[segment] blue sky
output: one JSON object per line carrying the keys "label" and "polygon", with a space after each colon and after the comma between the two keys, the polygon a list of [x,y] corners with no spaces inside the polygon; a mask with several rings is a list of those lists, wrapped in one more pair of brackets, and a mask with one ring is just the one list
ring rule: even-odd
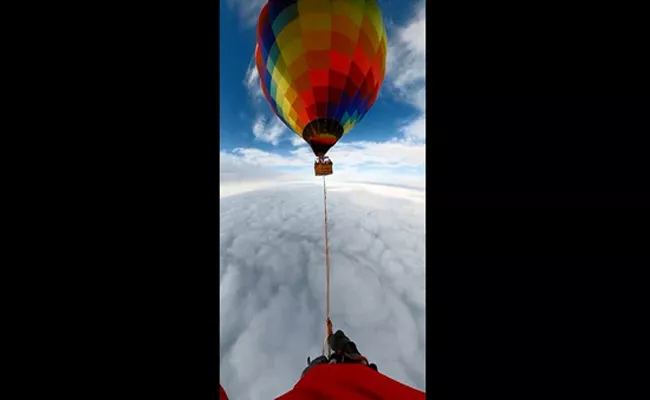
{"label": "blue sky", "polygon": [[[425,108],[424,21],[424,1],[398,0],[379,0],[388,36],[387,74],[377,101],[362,121],[339,141],[328,153],[335,165],[334,174],[327,179],[392,184],[424,188]],[[261,93],[253,59],[255,44],[255,22],[265,0],[225,0],[220,3],[220,132],[221,186],[241,184],[246,181],[262,182],[271,180],[308,181],[313,180],[313,155],[307,145],[275,116]]]}

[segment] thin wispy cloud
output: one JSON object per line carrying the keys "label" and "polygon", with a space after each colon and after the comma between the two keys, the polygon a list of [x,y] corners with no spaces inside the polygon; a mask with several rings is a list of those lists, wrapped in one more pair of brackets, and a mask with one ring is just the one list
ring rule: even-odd
{"label": "thin wispy cloud", "polygon": [[403,25],[394,26],[389,37],[389,45],[387,59],[387,83],[391,91],[420,110],[424,112],[425,108],[425,86],[426,74],[425,3],[421,2],[414,10],[414,15]]}
{"label": "thin wispy cloud", "polygon": [[248,27],[254,27],[256,24],[259,17],[260,12],[263,6],[268,0],[227,0],[227,5],[232,9],[236,10],[243,24]]}
{"label": "thin wispy cloud", "polygon": [[422,114],[416,119],[404,124],[400,129],[400,133],[403,135],[406,140],[418,143],[424,143],[425,139],[426,127],[426,120],[424,114]]}
{"label": "thin wispy cloud", "polygon": [[283,137],[287,136],[290,132],[281,120],[271,115],[263,116],[265,115],[258,115],[252,126],[252,131],[254,136],[258,140],[276,145],[281,141]]}
{"label": "thin wispy cloud", "polygon": [[391,31],[387,60],[387,71],[386,82],[388,91],[399,99],[408,103],[420,111],[418,117],[402,126],[401,132],[406,138],[424,142],[426,134],[426,118],[425,114],[426,104],[426,37],[425,2],[421,1],[414,10],[413,16],[403,25],[395,25]]}
{"label": "thin wispy cloud", "polygon": [[246,71],[243,83],[247,90],[250,96],[253,101],[260,101],[265,100],[260,84],[259,76],[257,68],[255,62],[254,55],[250,61]]}
{"label": "thin wispy cloud", "polygon": [[291,141],[292,145],[297,147],[300,146],[306,146],[307,144],[302,137],[301,137],[297,135],[292,135],[291,137]]}

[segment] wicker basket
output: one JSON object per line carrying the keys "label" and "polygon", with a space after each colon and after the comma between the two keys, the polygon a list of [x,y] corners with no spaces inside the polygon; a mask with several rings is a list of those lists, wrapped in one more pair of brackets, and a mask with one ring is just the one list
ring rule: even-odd
{"label": "wicker basket", "polygon": [[318,176],[322,176],[331,175],[333,172],[333,164],[332,162],[328,162],[322,163],[316,162],[314,165],[315,175]]}

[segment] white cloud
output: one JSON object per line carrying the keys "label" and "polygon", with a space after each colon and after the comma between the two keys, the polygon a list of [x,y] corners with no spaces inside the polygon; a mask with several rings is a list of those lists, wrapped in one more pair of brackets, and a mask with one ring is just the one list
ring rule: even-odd
{"label": "white cloud", "polygon": [[291,142],[293,146],[297,147],[302,146],[306,146],[307,144],[302,137],[301,137],[297,135],[293,135],[291,138]]}
{"label": "white cloud", "polygon": [[413,17],[402,26],[394,26],[389,37],[389,45],[387,57],[387,83],[389,87],[398,97],[424,112],[425,108],[426,53],[425,46],[425,2],[421,1],[417,6]]}
{"label": "white cloud", "polygon": [[[309,356],[313,358],[320,354],[324,328],[325,292],[322,188],[311,185],[284,185],[280,187],[220,199],[220,382],[230,397],[244,400],[273,398],[289,391],[298,380]],[[341,329],[355,342],[362,353],[378,366],[380,373],[424,391],[425,337],[424,202],[384,194],[395,192],[392,188],[370,188],[349,184],[331,185],[328,195],[331,259],[331,314],[335,329]]]}
{"label": "white cloud", "polygon": [[256,139],[276,145],[279,143],[283,136],[288,132],[288,128],[284,124],[279,118],[272,116],[268,117],[264,116],[258,116],[255,120],[252,129],[254,135]]}
{"label": "white cloud", "polygon": [[[220,198],[228,197],[233,195],[273,186],[283,183],[301,180],[308,176],[311,166],[311,158],[293,159],[253,148],[237,148],[230,152],[226,151],[220,151]],[[293,167],[288,171],[286,167]],[[284,170],[277,167],[285,167]]]}
{"label": "white cloud", "polygon": [[[333,161],[350,166],[402,167],[423,167],[425,162],[425,145],[404,140],[394,140],[387,142],[374,142],[362,141],[346,143],[339,143],[327,153]],[[289,151],[286,155],[268,152],[255,148],[236,148],[231,153],[221,152],[222,158],[225,153],[228,157],[236,159],[240,162],[256,165],[264,165],[268,167],[294,167],[313,162],[315,158],[310,148],[304,146]]]}
{"label": "white cloud", "polygon": [[250,95],[254,101],[258,101],[265,100],[264,95],[261,88],[259,76],[255,61],[254,56],[253,56],[247,68],[243,82],[244,85],[247,89]]}
{"label": "white cloud", "polygon": [[[422,189],[425,185],[424,171],[425,157],[425,144],[419,140],[404,139],[385,142],[369,142],[365,141],[349,142],[341,142],[331,149],[329,154],[334,163],[334,174],[327,179],[331,182],[358,182],[387,184]],[[310,148],[305,145],[290,150],[284,154],[273,153],[254,148],[237,148],[229,152],[221,151],[220,173],[222,197],[243,191],[250,191],[257,187],[267,186],[269,181],[282,181],[321,182],[313,173],[314,156]],[[406,134],[410,128],[416,135],[419,131],[417,127],[405,126]]]}
{"label": "white cloud", "polygon": [[[280,174],[272,168],[268,168],[268,164],[265,164],[273,155],[258,149],[246,149],[236,148],[232,152],[220,151],[220,178],[221,182],[238,182],[276,177]],[[263,155],[258,160],[255,156],[259,154]],[[274,166],[279,165],[276,162]]]}
{"label": "white cloud", "polygon": [[400,131],[404,136],[407,141],[420,142],[424,142],[426,134],[426,119],[424,114],[421,114],[418,118],[409,122],[405,124],[401,127]]}
{"label": "white cloud", "polygon": [[254,27],[256,24],[259,17],[260,12],[263,6],[268,0],[227,0],[227,5],[232,9],[236,9],[242,22],[246,27]]}
{"label": "white cloud", "polygon": [[422,166],[425,162],[425,149],[423,144],[419,144],[404,140],[394,140],[386,142],[373,142],[363,141],[346,143],[346,142],[339,143],[329,151],[329,157],[350,166],[366,166],[370,165],[383,166],[410,167]]}

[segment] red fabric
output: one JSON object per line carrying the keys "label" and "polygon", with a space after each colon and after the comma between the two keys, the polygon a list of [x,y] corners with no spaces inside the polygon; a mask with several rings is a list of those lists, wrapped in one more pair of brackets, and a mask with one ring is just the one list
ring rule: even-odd
{"label": "red fabric", "polygon": [[219,400],[228,400],[228,398],[225,391],[221,385],[220,384],[219,396]]}
{"label": "red fabric", "polygon": [[[364,365],[356,364],[323,364],[312,367],[298,382],[293,389],[275,400],[323,400],[327,399],[360,400],[366,399],[379,400],[425,400],[425,393],[402,384]],[[222,387],[220,385],[220,400],[228,399]]]}
{"label": "red fabric", "polygon": [[417,400],[425,400],[425,393],[402,384],[364,365],[358,364],[326,364],[313,366],[295,386],[292,390],[281,396],[276,400],[321,399],[367,399],[380,400],[384,399]]}

